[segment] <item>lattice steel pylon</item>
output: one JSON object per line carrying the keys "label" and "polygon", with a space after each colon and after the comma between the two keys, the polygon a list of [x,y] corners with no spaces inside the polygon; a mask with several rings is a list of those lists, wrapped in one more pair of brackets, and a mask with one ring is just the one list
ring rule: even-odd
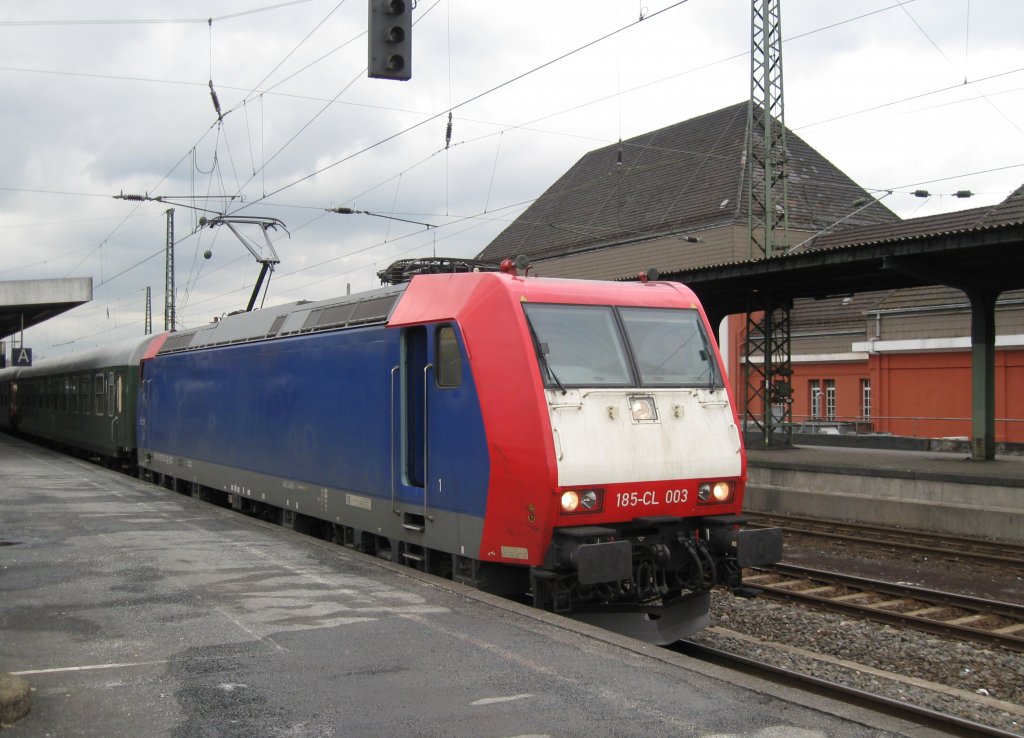
{"label": "lattice steel pylon", "polygon": [[[771,258],[788,245],[788,210],[787,159],[782,64],[781,0],[752,0],[751,88],[746,143],[746,162],[749,254],[751,259]],[[764,291],[757,302],[748,307],[744,359],[744,424],[748,444],[766,447],[792,444],[792,385],[790,313],[791,302]]]}
{"label": "lattice steel pylon", "polygon": [[166,210],[167,221],[165,264],[165,294],[164,317],[164,331],[173,331],[175,327],[175,290],[174,267],[174,208]]}

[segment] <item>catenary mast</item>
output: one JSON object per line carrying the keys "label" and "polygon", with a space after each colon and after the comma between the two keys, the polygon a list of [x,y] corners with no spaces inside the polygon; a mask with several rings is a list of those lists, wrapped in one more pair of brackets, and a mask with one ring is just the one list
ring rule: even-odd
{"label": "catenary mast", "polygon": [[[751,259],[771,258],[785,252],[788,245],[787,158],[782,63],[781,0],[752,0],[751,86],[746,143],[746,163],[749,253]],[[789,445],[792,441],[792,385],[790,315],[791,301],[764,291],[748,308],[743,369],[745,388],[744,412],[748,443],[756,446]]]}

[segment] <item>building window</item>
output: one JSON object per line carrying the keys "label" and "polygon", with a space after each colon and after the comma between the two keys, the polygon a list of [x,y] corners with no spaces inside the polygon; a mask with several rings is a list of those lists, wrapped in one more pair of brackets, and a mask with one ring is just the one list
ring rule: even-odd
{"label": "building window", "polygon": [[821,418],[821,391],[820,380],[809,380],[810,398],[810,418],[814,420]]}
{"label": "building window", "polygon": [[861,379],[860,383],[861,387],[861,414],[863,419],[869,419],[872,417],[871,410],[871,384],[870,379]]}
{"label": "building window", "polygon": [[826,419],[830,421],[835,420],[836,414],[836,387],[834,379],[825,380],[825,401]]}

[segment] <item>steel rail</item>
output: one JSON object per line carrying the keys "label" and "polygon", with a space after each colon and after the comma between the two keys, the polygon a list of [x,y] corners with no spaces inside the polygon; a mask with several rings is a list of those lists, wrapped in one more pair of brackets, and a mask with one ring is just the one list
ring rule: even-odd
{"label": "steel rail", "polygon": [[1007,564],[1024,569],[1024,546],[1008,543],[916,531],[877,525],[785,515],[756,514],[749,524],[781,527],[788,533],[894,547],[943,555],[960,557],[992,564]]}
{"label": "steel rail", "polygon": [[[1010,603],[992,601],[945,592],[786,564],[766,568],[748,570],[762,573],[743,577],[746,584],[759,590],[768,597],[813,603],[826,609],[862,616],[872,620],[899,625],[908,625],[916,629],[940,635],[959,637],[1024,653],[1024,607]],[[986,627],[980,626],[984,619],[994,617],[1013,622]],[[861,602],[873,595],[883,595],[895,599]],[[944,618],[939,615],[950,609],[957,611]],[[770,581],[775,576],[783,577],[783,581]],[[911,607],[903,611],[889,608]],[[929,605],[922,608],[918,603]]]}
{"label": "steel rail", "polygon": [[887,714],[938,729],[951,735],[964,736],[990,736],[996,738],[1020,738],[1020,734],[883,696],[816,677],[701,644],[683,640],[674,645],[671,650],[709,662],[725,662],[738,665],[756,675],[760,672],[787,679],[797,684],[812,687],[818,693],[854,704],[860,702],[882,707]]}

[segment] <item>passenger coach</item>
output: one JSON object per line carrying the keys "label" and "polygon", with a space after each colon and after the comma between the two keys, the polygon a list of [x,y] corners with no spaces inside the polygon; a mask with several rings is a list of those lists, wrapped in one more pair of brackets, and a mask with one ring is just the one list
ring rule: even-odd
{"label": "passenger coach", "polygon": [[165,334],[134,339],[62,357],[40,361],[31,367],[11,367],[0,370],[0,427],[77,451],[97,455],[105,460],[134,466],[136,443],[136,397],[139,384],[138,371],[142,358],[161,343]]}

